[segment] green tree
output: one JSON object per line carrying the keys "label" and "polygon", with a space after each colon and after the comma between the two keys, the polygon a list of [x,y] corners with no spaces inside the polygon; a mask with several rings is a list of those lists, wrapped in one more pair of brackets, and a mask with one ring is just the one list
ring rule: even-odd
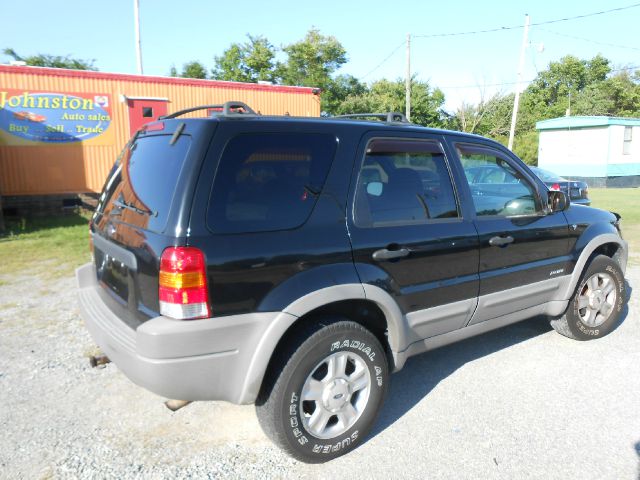
{"label": "green tree", "polygon": [[175,67],[173,67],[171,72],[176,74],[171,76],[177,76],[185,78],[206,79],[207,77],[207,70],[205,66],[201,63],[197,61],[190,61],[183,65],[181,73],[177,74]]}
{"label": "green tree", "polygon": [[278,64],[277,71],[282,83],[289,85],[318,87],[325,91],[329,91],[333,86],[332,76],[347,60],[346,51],[340,42],[333,36],[323,36],[317,29],[312,28],[301,41],[283,47],[283,51],[287,56],[286,62]]}
{"label": "green tree", "polygon": [[350,95],[362,94],[367,87],[351,75],[333,75],[347,61],[345,49],[335,37],[323,35],[313,27],[302,40],[283,47],[282,52],[286,55],[283,62],[275,62],[276,48],[264,37],[247,35],[249,41],[242,43],[233,43],[219,56],[214,57],[215,64],[212,70],[211,79],[246,82],[269,81],[286,85],[316,87],[322,89],[322,110],[326,113],[335,114],[340,103]]}
{"label": "green tree", "polygon": [[249,41],[242,43],[234,43],[219,56],[214,57],[214,66],[211,78],[219,80],[246,82],[269,81],[274,82],[276,79],[275,49],[265,37],[247,35]]}
{"label": "green tree", "polygon": [[[521,133],[514,142],[514,153],[526,163],[530,165],[537,165],[538,151],[538,132],[535,130]],[[505,136],[498,139],[500,141],[506,146],[508,141],[508,136]]]}
{"label": "green tree", "polygon": [[513,106],[514,94],[506,95],[498,93],[487,100],[481,98],[477,105],[465,102],[456,110],[452,127],[465,132],[478,134],[496,138],[503,136],[508,135],[510,127],[510,122]]}
{"label": "green tree", "polygon": [[[624,72],[611,76],[610,61],[599,54],[588,60],[580,59],[569,55],[549,64],[548,68],[538,73],[537,77],[522,94],[514,144],[514,151],[524,160],[529,163],[537,163],[538,136],[535,126],[536,122],[569,114],[580,115],[640,116],[640,87],[638,83],[639,78]],[[511,117],[511,109],[507,105],[513,103],[513,94],[504,99],[496,110],[499,114],[494,116],[488,115],[484,116],[485,125],[479,127],[478,133],[487,134],[506,144],[507,136],[502,128],[495,128]],[[481,131],[489,127],[488,131]]]}
{"label": "green tree", "polygon": [[[394,111],[399,112],[404,112],[406,107],[405,98],[405,83],[403,79],[398,79],[397,81],[381,80],[374,82],[368,90],[361,94],[348,96],[339,106],[336,113],[369,113]],[[449,127],[450,118],[443,109],[445,97],[443,92],[438,89],[432,89],[427,82],[419,81],[414,78],[411,83],[411,121],[424,126],[437,127]]]}
{"label": "green tree", "polygon": [[40,54],[24,57],[20,55],[12,48],[3,48],[3,53],[11,57],[16,61],[23,61],[30,66],[34,66],[69,69],[82,70],[91,70],[95,71],[99,70],[94,66],[94,60],[85,60],[72,58],[69,56],[61,56],[45,54]]}
{"label": "green tree", "polygon": [[572,113],[576,115],[598,115],[628,117],[635,117],[640,116],[640,86],[636,78],[626,71],[622,71],[602,81],[592,84],[586,87],[578,96],[574,106],[572,106]]}
{"label": "green tree", "polygon": [[[539,73],[536,78],[523,93],[522,101],[523,109],[532,113],[539,120],[557,117],[565,115],[567,111],[573,112],[572,108],[584,91],[589,87],[605,81],[610,71],[609,60],[598,54],[590,60],[581,60],[573,56],[569,55],[562,58],[557,62],[551,62],[547,69]],[[528,125],[529,129],[534,126]]]}
{"label": "green tree", "polygon": [[334,115],[341,112],[340,105],[350,96],[356,96],[361,95],[367,92],[367,86],[352,75],[338,75],[330,81],[321,97],[323,112],[330,115]]}

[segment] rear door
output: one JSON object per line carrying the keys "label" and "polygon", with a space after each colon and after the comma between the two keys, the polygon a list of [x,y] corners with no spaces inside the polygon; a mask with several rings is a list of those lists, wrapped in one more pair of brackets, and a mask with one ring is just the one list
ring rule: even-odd
{"label": "rear door", "polygon": [[[210,139],[210,132],[193,122],[188,125],[175,121],[157,123],[147,131],[140,131],[125,148],[113,168],[107,180],[91,223],[95,265],[98,279],[102,286],[104,297],[111,307],[123,317],[135,323],[156,315],[159,309],[158,298],[158,279],[159,259],[166,246],[180,245],[186,233],[180,221],[188,193],[197,173],[197,166]],[[181,130],[177,136],[176,129]]]}
{"label": "rear door", "polygon": [[351,200],[353,208],[348,223],[355,263],[361,281],[384,289],[395,299],[416,335],[415,340],[447,332],[461,327],[468,321],[475,307],[478,288],[478,238],[472,221],[464,217],[458,203],[449,162],[443,150],[441,137],[424,135],[397,139],[397,132],[386,134],[377,133],[364,136],[356,166],[357,179],[352,184]]}
{"label": "rear door", "polygon": [[563,212],[548,213],[541,194],[544,190],[509,154],[487,144],[467,140],[454,144],[454,149],[465,171],[468,189],[475,211],[475,225],[479,234],[480,250],[479,274],[480,284],[478,309],[471,322],[476,323],[544,303],[558,286],[558,278],[571,272],[568,239],[568,225]]}

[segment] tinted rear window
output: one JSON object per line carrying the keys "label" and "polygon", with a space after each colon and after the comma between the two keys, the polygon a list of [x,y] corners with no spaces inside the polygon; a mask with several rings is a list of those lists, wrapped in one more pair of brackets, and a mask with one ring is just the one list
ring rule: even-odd
{"label": "tinted rear window", "polygon": [[190,147],[191,137],[187,135],[181,135],[174,144],[170,145],[172,135],[156,135],[138,138],[134,144],[126,146],[108,178],[98,205],[98,212],[117,217],[124,222],[157,232],[164,230],[181,169]]}
{"label": "tinted rear window", "polygon": [[215,233],[237,233],[293,229],[303,224],[309,216],[322,189],[335,153],[336,141],[334,136],[322,134],[302,134],[294,133],[270,134],[262,133],[240,135],[230,140],[223,152],[214,181],[208,212],[208,225]]}

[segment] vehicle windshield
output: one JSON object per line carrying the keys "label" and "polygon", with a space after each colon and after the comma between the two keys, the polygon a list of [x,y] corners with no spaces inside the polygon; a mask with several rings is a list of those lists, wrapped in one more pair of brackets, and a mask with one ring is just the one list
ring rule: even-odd
{"label": "vehicle windshield", "polygon": [[567,181],[564,178],[550,171],[536,167],[531,167],[531,169],[542,181],[547,182],[556,182]]}

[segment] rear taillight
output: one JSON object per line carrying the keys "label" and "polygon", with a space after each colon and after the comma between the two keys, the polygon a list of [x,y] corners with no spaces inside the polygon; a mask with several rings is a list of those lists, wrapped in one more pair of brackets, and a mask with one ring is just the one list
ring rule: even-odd
{"label": "rear taillight", "polygon": [[560,191],[561,189],[559,184],[558,183],[554,183],[550,188],[552,190],[556,191]]}
{"label": "rear taillight", "polygon": [[199,249],[192,247],[171,247],[164,250],[160,261],[159,284],[159,301],[161,314],[172,318],[184,320],[189,319],[206,318],[210,316],[206,278],[206,267],[204,255]]}

